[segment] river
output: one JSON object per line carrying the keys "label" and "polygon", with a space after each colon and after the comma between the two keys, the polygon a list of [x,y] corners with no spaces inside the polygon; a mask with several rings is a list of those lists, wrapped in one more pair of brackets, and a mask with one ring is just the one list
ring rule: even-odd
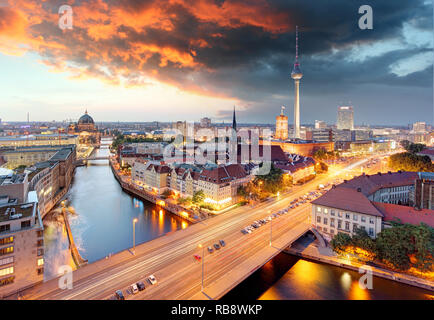
{"label": "river", "polygon": [[[163,210],[161,211],[153,204],[141,201],[123,191],[113,176],[107,160],[92,161],[85,167],[78,167],[70,190],[67,196],[75,214],[69,215],[72,232],[78,249],[83,258],[88,259],[90,264],[111,254],[132,247],[133,239],[133,219],[137,217],[136,230],[136,245],[150,240],[169,232],[188,227],[188,222]],[[259,299],[264,300],[275,299],[279,300],[292,299],[434,299],[434,293],[385,279],[374,277],[373,290],[363,290],[357,285],[360,275],[356,272],[328,265],[308,261],[282,253],[265,265],[223,298],[223,300],[244,298],[252,300]],[[44,220],[45,230],[45,280],[56,277],[59,266],[68,265],[75,268],[68,246],[68,241],[61,216],[54,211]],[[108,155],[108,149],[103,146],[95,152],[98,157]]]}

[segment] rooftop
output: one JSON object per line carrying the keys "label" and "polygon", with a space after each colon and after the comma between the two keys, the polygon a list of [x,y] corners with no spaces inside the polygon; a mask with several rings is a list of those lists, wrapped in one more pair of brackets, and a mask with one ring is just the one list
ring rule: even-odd
{"label": "rooftop", "polygon": [[425,209],[417,210],[412,207],[405,206],[393,204],[374,202],[371,203],[384,215],[383,221],[393,222],[391,221],[406,223],[416,225],[424,223],[434,228],[434,210]]}
{"label": "rooftop", "polygon": [[325,206],[333,208],[355,212],[364,213],[370,215],[383,217],[382,213],[375,207],[363,193],[351,188],[342,188],[334,187],[322,196],[315,200],[311,202],[312,204]]}
{"label": "rooftop", "polygon": [[5,222],[7,221],[19,219],[31,217],[33,215],[35,203],[26,203],[28,204],[23,204],[8,206],[0,207],[0,222]]}

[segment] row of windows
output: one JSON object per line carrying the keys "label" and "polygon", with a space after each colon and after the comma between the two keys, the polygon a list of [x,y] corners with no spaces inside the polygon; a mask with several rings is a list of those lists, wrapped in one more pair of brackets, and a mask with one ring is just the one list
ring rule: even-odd
{"label": "row of windows", "polygon": [[[0,225],[0,233],[5,232],[9,232],[10,230],[10,224]],[[21,228],[27,228],[31,227],[31,222],[30,220],[26,220],[21,222]]]}
{"label": "row of windows", "polygon": [[15,276],[10,276],[10,277],[3,279],[0,280],[0,287],[6,285],[10,284],[14,282]]}
{"label": "row of windows", "polygon": [[[317,207],[317,212],[321,213],[322,210],[324,215],[325,213],[325,215],[329,213],[329,209],[327,208],[322,208],[324,209],[323,211],[321,207]],[[358,221],[359,216],[358,215],[358,214],[353,213],[352,216],[353,221]],[[345,213],[345,219],[351,220],[351,214],[349,213]],[[360,218],[361,222],[366,222],[366,216],[362,215],[361,216]],[[375,219],[372,217],[369,218],[369,223],[372,224],[376,223],[375,222]],[[338,217],[342,218],[344,214],[343,212],[338,211],[337,214]],[[335,216],[335,210],[333,209],[330,210],[330,215],[333,216]]]}
{"label": "row of windows", "polygon": [[8,247],[0,249],[0,256],[9,254],[14,252],[14,248],[15,247],[12,246]]}
{"label": "row of windows", "polygon": [[11,237],[0,238],[0,246],[8,244],[13,243],[14,239],[14,237],[13,236],[9,236]]}
{"label": "row of windows", "polygon": [[[328,230],[328,228],[326,227],[317,226],[317,228],[320,232],[322,229],[322,231],[327,233],[329,232],[331,234],[335,234],[335,230],[333,229]],[[373,228],[369,228],[368,234],[370,235],[368,236],[374,236],[374,230]],[[354,229],[353,227],[353,231],[354,233],[357,228],[356,226]],[[364,226],[360,227],[364,230],[365,230],[365,228]],[[349,226],[348,229],[346,229],[344,230],[349,232]],[[343,230],[342,228],[341,230]]]}
{"label": "row of windows", "polygon": [[14,262],[14,257],[9,257],[1,259],[0,260],[0,266],[12,263]]}
{"label": "row of windows", "polygon": [[12,266],[13,267],[9,267],[1,269],[0,270],[0,277],[3,276],[8,275],[14,273],[14,267]]}
{"label": "row of windows", "polygon": [[[345,230],[349,232],[351,228],[351,224],[349,221],[337,220],[337,228],[343,230]],[[323,219],[319,216],[317,216],[317,223],[321,223],[321,220],[323,221],[322,223],[325,225],[329,225],[329,221],[327,217],[324,217]],[[355,232],[359,227],[364,230],[366,230],[365,226],[359,226],[358,224],[354,223],[353,224],[353,230],[351,231]],[[336,226],[335,222],[335,218],[330,218],[330,227],[335,228]],[[368,232],[370,236],[374,235],[374,228],[370,227]]]}

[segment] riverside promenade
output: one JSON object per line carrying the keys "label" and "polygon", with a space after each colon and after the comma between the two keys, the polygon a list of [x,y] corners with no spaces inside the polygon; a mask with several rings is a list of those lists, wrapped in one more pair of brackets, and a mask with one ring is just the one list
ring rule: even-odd
{"label": "riverside promenade", "polygon": [[123,190],[139,198],[153,203],[160,206],[166,210],[192,223],[196,223],[202,220],[200,218],[196,219],[195,216],[197,214],[177,204],[171,202],[166,199],[161,198],[155,193],[151,193],[144,190],[138,188],[130,181],[120,175],[114,164],[114,160],[111,158],[109,158],[110,167],[116,179],[120,185]]}
{"label": "riverside promenade", "polygon": [[348,269],[359,272],[360,268],[363,269],[369,267],[373,275],[379,277],[395,281],[409,285],[429,290],[434,291],[434,282],[427,279],[389,270],[370,265],[368,266],[365,264],[340,257],[334,253],[330,247],[323,247],[312,244],[305,246],[298,243],[283,251],[290,254],[298,256],[305,259],[332,265]]}

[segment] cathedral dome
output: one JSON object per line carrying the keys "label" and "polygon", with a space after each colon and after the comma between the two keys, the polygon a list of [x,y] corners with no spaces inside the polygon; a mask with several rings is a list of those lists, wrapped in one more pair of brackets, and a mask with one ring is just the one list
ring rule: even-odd
{"label": "cathedral dome", "polygon": [[79,124],[94,124],[94,121],[92,117],[88,115],[87,109],[85,113],[85,114],[79,118],[78,123]]}

